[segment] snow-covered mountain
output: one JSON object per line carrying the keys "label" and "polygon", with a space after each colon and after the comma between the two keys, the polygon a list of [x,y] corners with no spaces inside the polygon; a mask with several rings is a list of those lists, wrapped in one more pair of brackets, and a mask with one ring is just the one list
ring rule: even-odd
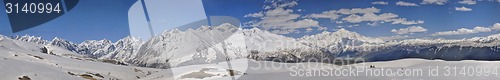
{"label": "snow-covered mountain", "polygon": [[312,48],[297,41],[296,39],[275,34],[255,28],[251,29],[245,29],[243,30],[230,24],[221,24],[223,25],[213,27],[203,26],[197,29],[189,29],[185,31],[180,31],[176,29],[165,32],[158,36],[154,37],[143,45],[138,53],[137,57],[130,62],[135,65],[160,68],[166,68],[178,66],[182,66],[196,64],[216,63],[232,59],[249,58],[260,60],[270,60],[291,61],[309,57],[320,58],[317,56],[326,56],[317,49]]}
{"label": "snow-covered mountain", "polygon": [[246,57],[249,58],[259,60],[275,61],[282,62],[294,62],[308,59],[313,58],[315,59],[328,58],[328,54],[323,53],[323,52],[318,49],[304,44],[304,43],[300,42],[296,39],[290,37],[286,37],[281,35],[274,34],[267,31],[263,31],[257,28],[252,28],[254,29],[246,29],[242,31],[245,38],[245,42],[247,47],[247,51],[251,53]]}
{"label": "snow-covered mountain", "polygon": [[[113,48],[107,48],[109,52],[110,53],[104,53],[105,55],[98,57],[101,59],[109,59],[123,61],[130,61],[136,57],[138,53],[139,49],[142,45],[144,42],[140,39],[135,37],[129,36],[124,38],[123,38],[112,44]],[[110,50],[112,51],[109,51]]]}
{"label": "snow-covered mountain", "polygon": [[[65,48],[49,45],[32,43],[13,39],[2,35],[0,35],[0,67],[2,71],[0,74],[0,80],[24,80],[28,79],[35,80],[106,80],[110,79],[115,80],[136,80],[147,76],[154,73],[155,71],[159,71],[161,69],[145,68],[130,66],[125,66],[110,64],[99,62],[93,59],[89,59],[75,53]],[[34,41],[33,39],[23,38],[23,40],[27,40]],[[32,37],[32,38],[40,39],[36,37]],[[45,48],[46,52],[43,51]]]}
{"label": "snow-covered mountain", "polygon": [[228,58],[234,59],[235,58],[241,58],[247,55],[247,51],[244,45],[244,38],[241,34],[240,29],[232,25],[228,24],[221,24],[223,25],[213,27],[203,26],[195,30],[191,29],[184,31],[180,31],[176,29],[171,30],[154,37],[142,45],[137,54],[136,58],[129,62],[133,64],[137,64],[141,66],[153,67],[160,68],[168,68],[172,66],[188,65],[193,64],[210,63],[224,61]]}
{"label": "snow-covered mountain", "polygon": [[85,53],[89,55],[92,55],[93,57],[97,57],[97,58],[105,55],[110,53],[110,52],[115,50],[115,47],[111,41],[109,40],[103,39],[105,40],[88,40],[83,42],[78,45],[78,49],[79,48],[81,52],[78,53],[82,53],[86,54]]}
{"label": "snow-covered mountain", "polygon": [[353,49],[353,48],[369,46],[384,43],[384,41],[380,39],[376,38],[372,38],[363,36],[355,32],[353,32],[346,30],[342,28],[343,29],[340,29],[335,32],[323,32],[315,35],[307,36],[300,38],[300,42],[309,46],[323,50],[330,53],[340,53],[347,50],[348,49]]}
{"label": "snow-covered mountain", "polygon": [[353,32],[346,30],[342,28],[343,29],[340,29],[335,32],[323,32],[315,35],[307,36],[300,38],[301,42],[305,43],[311,46],[320,47],[327,47],[332,45],[347,46],[359,46],[365,44],[373,44],[384,43],[384,41],[380,39],[376,38],[372,38],[363,36],[355,32]]}
{"label": "snow-covered mountain", "polygon": [[95,58],[116,60],[126,62],[133,65],[160,68],[166,68],[196,64],[214,63],[232,59],[245,58],[260,60],[287,62],[298,62],[307,61],[311,59],[340,58],[362,58],[368,61],[393,60],[397,59],[408,58],[442,59],[447,60],[462,60],[466,59],[489,60],[496,60],[500,59],[500,51],[498,47],[500,44],[500,34],[493,35],[485,37],[479,37],[467,39],[452,40],[440,39],[411,39],[387,42],[378,38],[368,37],[343,29],[333,32],[325,32],[300,38],[293,38],[275,34],[255,28],[249,29],[242,29],[229,24],[223,24],[219,26],[203,26],[197,29],[189,29],[185,31],[181,31],[176,29],[166,31],[145,42],[130,36],[113,43],[108,40],[96,40],[88,41],[78,44],[73,43],[60,38],[56,38],[50,42],[42,40],[40,37],[26,36],[17,37],[14,39],[25,41],[61,47],[80,54]]}
{"label": "snow-covered mountain", "polygon": [[[327,78],[336,79],[393,79],[398,78],[423,79],[434,79],[442,77],[410,76],[392,76],[370,77],[368,71],[366,75],[362,71],[361,77],[341,76],[327,76],[321,77],[299,76],[291,76],[289,72],[297,69],[285,67],[279,68],[260,68],[245,70],[249,67],[272,67],[272,65],[276,65],[293,66],[299,69],[332,70],[331,68],[356,66],[362,68],[351,68],[354,69],[368,69],[368,65],[376,65],[375,69],[380,68],[393,70],[408,69],[425,69],[429,66],[451,66],[480,65],[486,67],[499,65],[499,61],[472,61],[474,60],[460,61],[426,60],[420,59],[406,59],[382,62],[369,62],[360,64],[346,65],[336,65],[325,63],[301,63],[293,64],[263,61],[259,61],[243,59],[237,59],[230,62],[244,69],[236,68],[229,69],[237,73],[232,77],[225,62],[210,64],[191,65],[166,69],[158,69],[108,64],[97,61],[93,59],[83,57],[72,51],[54,45],[33,43],[12,39],[14,37],[7,37],[0,34],[0,66],[2,70],[0,74],[0,79],[4,80],[28,79],[35,80],[124,80],[198,80],[211,79],[222,80],[234,78],[243,80],[266,79],[306,79],[319,80]],[[378,53],[374,50],[368,55],[363,55],[366,57],[374,56],[385,57],[392,57],[400,55],[412,56],[419,55],[426,57],[444,57],[442,58],[463,57],[463,53],[473,55],[478,58],[494,58],[498,59],[498,48],[494,46],[498,45],[498,36],[492,34],[492,36],[458,40],[444,40],[440,39],[432,40],[415,39],[395,42],[378,43],[395,49],[386,48],[379,46],[371,46],[374,48],[380,48],[382,52]],[[224,53],[216,50],[236,51],[240,48],[245,48],[244,44],[232,44],[246,42],[250,39],[260,40],[261,39],[272,39],[268,36],[277,37],[279,36],[267,34],[265,31],[259,31],[256,29],[240,30],[220,43],[226,45],[213,45],[214,48],[207,48],[208,52],[200,52],[196,54],[203,54],[212,55],[212,53]],[[296,53],[307,54],[312,54],[301,50],[277,49],[271,49],[267,51],[254,48],[250,50],[250,54],[257,54],[268,53],[286,55],[291,55],[296,57],[289,56],[285,58],[294,58],[301,59],[308,56],[299,55],[295,55]],[[118,46],[125,46],[125,44],[134,43],[134,45],[141,45],[136,43],[141,43],[140,39],[131,37],[127,37],[112,44],[118,48]],[[457,76],[452,79],[489,79],[496,78],[495,76]],[[308,47],[288,47],[278,44],[276,48],[292,48],[305,49]],[[295,43],[293,38],[282,37],[273,39],[283,39],[292,40],[291,42]],[[131,53],[136,52],[130,47],[123,47],[124,51],[131,49]],[[253,38],[245,38],[240,36],[249,36],[249,34],[253,34]],[[316,66],[300,67],[297,65],[318,65]],[[255,45],[265,41],[250,42]],[[427,75],[427,70],[423,70],[423,75]],[[356,48],[352,49],[343,49],[345,50],[360,50]],[[277,57],[268,55],[259,57]],[[201,56],[199,60],[208,59]],[[131,55],[129,54],[115,54],[118,55]],[[448,76],[441,79],[450,79]],[[178,58],[171,58],[172,61]],[[192,55],[185,58],[194,57]],[[240,55],[230,55],[234,57]],[[490,53],[485,56],[484,53]],[[463,67],[457,67],[459,70]],[[43,48],[47,49],[46,53]],[[313,47],[309,49],[315,50]],[[275,50],[280,52],[272,52]],[[272,41],[267,43],[274,43]],[[388,52],[382,53],[384,51]]]}
{"label": "snow-covered mountain", "polygon": [[23,36],[18,36],[12,37],[12,39],[40,44],[45,45],[55,46],[67,49],[68,50],[82,55],[86,55],[87,57],[96,58],[100,58],[102,57],[106,59],[119,59],[131,57],[131,55],[127,55],[132,53],[133,50],[138,51],[138,49],[144,42],[141,40],[135,37],[129,36],[119,40],[118,41],[114,43],[109,40],[106,39],[102,40],[88,40],[78,44],[76,43],[71,42],[64,39],[60,38],[57,37],[50,41],[44,40],[40,37],[25,35]]}
{"label": "snow-covered mountain", "polygon": [[61,38],[56,37],[51,41],[50,41],[49,45],[55,46],[67,49],[67,50],[75,52],[80,52],[78,45],[74,43]]}
{"label": "snow-covered mountain", "polygon": [[34,36],[25,35],[23,36],[17,36],[12,39],[23,41],[30,42],[38,44],[49,44],[49,41],[45,40],[42,39],[42,37],[38,37]]}

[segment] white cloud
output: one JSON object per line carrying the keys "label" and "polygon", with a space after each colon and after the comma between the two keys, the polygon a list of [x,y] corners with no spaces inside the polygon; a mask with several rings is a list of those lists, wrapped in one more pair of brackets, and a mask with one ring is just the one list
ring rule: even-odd
{"label": "white cloud", "polygon": [[323,31],[324,31],[328,29],[327,27],[318,27],[318,29],[316,30]]}
{"label": "white cloud", "polygon": [[335,23],[340,24],[345,23],[342,21],[335,21]]}
{"label": "white cloud", "polygon": [[459,1],[460,4],[465,4],[472,5],[477,4],[475,0],[462,0],[464,1]]}
{"label": "white cloud", "polygon": [[385,13],[378,15],[377,15],[373,13],[366,13],[361,16],[354,14],[349,15],[348,17],[342,18],[342,20],[344,20],[348,22],[355,23],[357,23],[365,21],[371,21],[369,22],[378,21],[382,21],[391,19],[399,17],[398,16],[398,15],[391,13]]}
{"label": "white cloud", "polygon": [[[416,24],[421,24],[424,22],[420,20],[416,21],[408,20],[405,18],[400,18],[397,14],[391,13],[380,13],[380,9],[374,7],[364,8],[360,8],[342,9],[326,11],[322,13],[316,14],[311,14],[303,16],[299,14],[294,13],[293,7],[298,5],[297,1],[285,2],[281,2],[284,0],[265,0],[268,4],[263,7],[264,11],[253,13],[249,13],[243,17],[249,17],[257,19],[245,23],[244,24],[252,27],[256,27],[273,32],[274,33],[280,34],[299,33],[298,29],[305,29],[309,31],[312,29],[319,29],[323,28],[320,26],[318,21],[311,19],[312,17],[317,19],[322,18],[329,19],[333,21],[337,21],[337,23],[342,23],[347,22],[351,23],[368,22],[378,22],[382,23],[386,22],[390,22],[393,24],[411,25]],[[358,26],[357,24],[352,26]]]}
{"label": "white cloud", "polygon": [[372,4],[377,5],[387,5],[388,3],[389,2],[379,1],[374,1],[376,2],[372,2]]}
{"label": "white cloud", "polygon": [[266,9],[279,8],[277,7],[282,8],[286,8],[293,7],[299,4],[295,1],[288,2],[281,4],[278,3],[280,2],[284,2],[281,0],[266,0],[267,3],[272,3],[270,5],[266,5],[265,4],[264,9],[268,10]]}
{"label": "white cloud", "polygon": [[395,3],[397,4],[395,5],[402,6],[420,6],[414,3],[401,1],[399,1]]}
{"label": "white cloud", "polygon": [[256,26],[260,26],[265,29],[275,29],[279,28],[284,29],[306,28],[313,26],[318,26],[318,24],[319,22],[309,19],[304,19],[296,21],[300,16],[299,14],[292,14],[293,11],[290,9],[277,8],[265,12],[264,16],[260,18],[262,19],[261,21],[254,24],[252,25]]}
{"label": "white cloud", "polygon": [[403,28],[396,30],[397,29],[393,29],[390,31],[396,34],[408,34],[420,32],[425,32],[428,30],[420,26],[411,26],[407,28]]}
{"label": "white cloud", "polygon": [[463,6],[461,7],[455,7],[455,10],[460,11],[472,11],[472,9],[471,8],[467,8]]}
{"label": "white cloud", "polygon": [[483,32],[487,32],[496,31],[500,30],[500,23],[496,23],[492,26],[488,27],[477,26],[472,29],[462,28],[452,31],[449,31],[437,32],[431,35],[435,36],[456,35],[467,34],[471,34]]}
{"label": "white cloud", "polygon": [[299,4],[295,1],[291,1],[293,2],[289,2],[284,4],[278,5],[278,7],[293,7]]}
{"label": "white cloud", "polygon": [[496,23],[490,28],[493,30],[500,30],[500,23]]}
{"label": "white cloud", "polygon": [[300,12],[304,11],[306,11],[302,9],[298,9],[296,10]]}
{"label": "white cloud", "polygon": [[434,34],[433,35],[433,36],[446,35],[452,35],[465,34],[478,33],[474,31],[473,30],[464,28],[461,28],[455,31],[450,31],[438,32]]}
{"label": "white cloud", "polygon": [[380,11],[380,9],[373,7],[369,7],[371,8],[360,8],[346,9],[341,9],[336,11],[337,13],[344,14],[358,14],[373,13],[379,13]]}
{"label": "white cloud", "polygon": [[320,14],[311,14],[306,16],[306,17],[311,18],[327,18],[333,20],[334,20],[338,19],[341,15],[356,14],[374,13],[376,13],[381,12],[379,11],[381,10],[373,7],[369,7],[371,8],[360,8],[346,9],[342,9],[336,10],[326,11]]}
{"label": "white cloud", "polygon": [[299,14],[294,14],[292,9],[287,9],[297,5],[298,5],[296,1],[289,2],[281,4],[278,4],[279,1],[269,1],[272,2],[271,5],[266,5],[269,7],[265,7],[263,8],[267,10],[259,12],[255,13],[251,13],[244,16],[247,17],[253,17],[259,19],[254,21],[246,22],[246,24],[247,24],[254,27],[258,27],[265,30],[268,30],[274,33],[281,34],[298,33],[299,31],[295,29],[305,29],[313,27],[319,27],[319,22],[311,19],[300,19],[301,15]]}
{"label": "white cloud", "polygon": [[483,27],[476,27],[472,29],[478,32],[488,32],[493,31],[489,28]]}
{"label": "white cloud", "polygon": [[407,18],[397,18],[399,19],[394,19],[388,20],[388,22],[392,22],[392,24],[401,24],[406,25],[421,24],[425,22],[421,20],[415,21],[409,21],[405,19]]}
{"label": "white cloud", "polygon": [[[379,13],[380,11],[380,9],[373,7],[369,7],[371,8],[363,8],[343,9],[326,11],[320,14],[311,14],[304,17],[309,18],[324,18],[332,20],[335,20],[340,19],[346,22],[354,23],[365,22],[392,22],[392,24],[401,24],[406,25],[421,24],[425,21],[417,20],[419,21],[411,21],[407,20],[404,18],[399,18],[397,14],[391,13]],[[375,25],[373,24],[368,24],[371,25]]]}
{"label": "white cloud", "polygon": [[367,23],[367,25],[374,27],[375,26],[379,26],[380,24],[379,23],[381,22],[373,22],[371,23]]}
{"label": "white cloud", "polygon": [[421,4],[431,4],[444,5],[446,3],[447,3],[448,0],[423,0]]}
{"label": "white cloud", "polygon": [[245,15],[244,17],[263,17],[265,15],[261,12],[257,12],[259,13],[253,13]]}
{"label": "white cloud", "polygon": [[306,17],[313,18],[326,18],[331,20],[335,20],[339,18],[341,16],[339,15],[338,15],[336,11],[326,11],[320,14],[311,14],[306,16]]}

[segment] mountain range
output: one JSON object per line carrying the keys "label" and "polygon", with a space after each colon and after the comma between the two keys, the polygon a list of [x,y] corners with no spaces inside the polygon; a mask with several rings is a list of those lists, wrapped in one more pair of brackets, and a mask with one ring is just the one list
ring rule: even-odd
{"label": "mountain range", "polygon": [[159,35],[157,35],[147,41],[141,41],[141,39],[131,36],[126,37],[115,42],[108,40],[89,40],[78,44],[59,38],[55,38],[51,41],[44,40],[40,37],[26,35],[22,36],[10,37],[16,40],[25,41],[45,45],[57,46],[90,58],[115,60],[138,66],[157,68],[167,68],[197,64],[214,63],[234,59],[247,58],[261,60],[283,62],[303,62],[320,61],[336,59],[360,58],[366,61],[382,61],[409,58],[439,59],[448,60],[500,60],[500,34],[483,37],[478,37],[466,39],[446,40],[448,39],[409,39],[397,41],[385,41],[379,38],[367,37],[351,31],[340,29],[334,32],[324,32],[314,35],[306,36],[299,38],[293,38],[271,33],[257,28],[247,29],[242,29],[229,24],[223,24],[219,26],[202,26],[197,29],[190,29],[183,31],[176,29],[166,31]]}

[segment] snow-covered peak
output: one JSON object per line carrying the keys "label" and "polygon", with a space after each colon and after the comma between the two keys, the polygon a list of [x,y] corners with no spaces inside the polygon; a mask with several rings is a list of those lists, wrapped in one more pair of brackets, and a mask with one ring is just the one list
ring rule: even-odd
{"label": "snow-covered peak", "polygon": [[124,38],[117,41],[116,43],[124,42],[135,43],[143,43],[143,41],[139,38],[131,36],[128,36]]}
{"label": "snow-covered peak", "polygon": [[63,45],[70,44],[72,45],[75,44],[62,38],[56,37],[53,39],[52,40],[50,43],[52,45]]}
{"label": "snow-covered peak", "polygon": [[26,35],[22,36],[16,36],[14,39],[22,41],[30,42],[40,44],[48,44],[48,41],[42,39],[42,37],[31,36],[29,35]]}
{"label": "snow-covered peak", "polygon": [[342,28],[332,33],[342,34],[346,34],[355,35],[360,35],[354,32],[349,31],[343,28]]}
{"label": "snow-covered peak", "polygon": [[258,28],[253,28],[251,29],[246,29],[242,30],[243,34],[245,38],[246,45],[247,45],[249,50],[266,51],[273,51],[289,49],[307,48],[309,47],[300,43],[295,39],[293,38],[275,34],[268,31],[261,30]]}
{"label": "snow-covered peak", "polygon": [[[364,47],[368,46],[377,45],[385,43],[382,39],[376,38],[366,37],[359,34],[358,33],[349,31],[345,29],[340,29],[334,32],[325,32],[327,31],[318,34],[309,36],[305,36],[299,39],[300,42],[311,47],[323,50],[332,53],[338,53],[344,51],[348,49],[352,49],[358,47]],[[367,49],[371,47],[368,47],[364,49]]]}
{"label": "snow-covered peak", "polygon": [[248,29],[248,30],[256,32],[260,32],[262,30],[256,27],[252,27],[254,28]]}
{"label": "snow-covered peak", "polygon": [[216,27],[214,27],[214,28],[221,31],[222,30],[226,30],[237,29],[237,27],[236,26],[229,23],[224,23]]}
{"label": "snow-covered peak", "polygon": [[212,32],[216,31],[223,32],[234,32],[237,28],[238,30],[238,27],[233,25],[229,23],[223,23],[223,24],[216,26],[202,26],[197,29],[191,32],[208,32],[206,31]]}
{"label": "snow-covered peak", "polygon": [[109,45],[113,43],[109,40],[105,39],[102,40],[88,40],[81,43],[79,45],[85,46],[96,45]]}
{"label": "snow-covered peak", "polygon": [[479,43],[490,43],[495,41],[500,40],[500,34],[493,34],[495,35],[491,35],[486,37],[476,37],[468,39],[466,40],[473,41]]}
{"label": "snow-covered peak", "polygon": [[168,32],[173,33],[178,33],[183,32],[176,28],[173,29]]}
{"label": "snow-covered peak", "polygon": [[[373,43],[383,43],[384,41],[380,39],[376,38],[374,38],[366,37],[355,32],[349,31],[343,28],[340,29],[335,32],[331,32],[333,33],[327,34],[327,35],[343,38],[347,38],[355,40],[360,40],[364,42]],[[326,35],[324,34],[319,34],[322,35]]]}
{"label": "snow-covered peak", "polygon": [[380,39],[376,38],[372,38],[363,36],[355,32],[352,32],[342,28],[337,31],[333,32],[323,32],[315,35],[307,36],[300,38],[300,41],[310,46],[322,48],[335,47],[355,46],[358,46],[366,44],[375,44],[384,43],[384,41]]}
{"label": "snow-covered peak", "polygon": [[121,61],[129,61],[133,59],[134,59],[138,52],[141,46],[145,42],[140,39],[132,36],[128,36],[124,38],[119,40],[112,45],[114,46],[111,51],[111,48],[108,48],[106,54],[105,54],[101,57],[98,58],[105,59],[113,59]]}
{"label": "snow-covered peak", "polygon": [[[238,27],[232,25],[226,24],[218,26],[201,26],[194,30],[181,31],[177,32],[175,29],[167,31],[158,36],[153,37],[141,46],[136,53],[140,53],[141,54],[136,54],[135,61],[131,61],[132,63],[139,64],[147,64],[144,66],[155,67],[170,67],[167,65],[152,65],[160,63],[169,64],[166,61],[172,58],[178,58],[185,57],[189,56],[190,58],[185,60],[195,60],[190,57],[199,57],[201,56],[193,56],[193,54],[197,54],[202,55],[201,57],[205,57],[209,55],[206,51],[216,45],[222,45],[223,42],[231,36],[235,34]],[[170,63],[177,64],[184,62],[185,61],[173,61]],[[207,61],[199,61],[202,62],[209,62],[215,59],[207,59]],[[211,53],[210,56],[214,56],[215,53]],[[220,53],[222,52],[217,52]]]}
{"label": "snow-covered peak", "polygon": [[50,45],[52,45],[60,47],[65,48],[71,51],[77,51],[78,48],[77,45],[71,42],[61,38],[55,37],[50,43]]}
{"label": "snow-covered peak", "polygon": [[66,40],[58,37],[53,37],[55,38],[51,40],[54,41],[64,41]]}
{"label": "snow-covered peak", "polygon": [[320,38],[342,38],[357,39],[362,39],[367,37],[362,36],[359,34],[358,33],[349,31],[343,28],[340,29],[334,32],[325,32],[327,31],[314,35],[309,36],[305,36],[301,39],[305,39]]}
{"label": "snow-covered peak", "polygon": [[85,52],[80,52],[83,54],[92,55],[90,56],[95,57],[97,58],[102,56],[108,54],[114,50],[115,50],[115,47],[111,41],[106,39],[102,39],[104,40],[88,40],[83,42],[78,45],[79,49],[83,50]]}
{"label": "snow-covered peak", "polygon": [[132,36],[128,36],[124,38],[119,40],[118,41],[114,43],[114,46],[117,48],[132,47],[137,47],[143,44],[145,42],[140,39]]}
{"label": "snow-covered peak", "polygon": [[210,26],[202,26],[196,29],[198,31],[205,31],[210,29]]}

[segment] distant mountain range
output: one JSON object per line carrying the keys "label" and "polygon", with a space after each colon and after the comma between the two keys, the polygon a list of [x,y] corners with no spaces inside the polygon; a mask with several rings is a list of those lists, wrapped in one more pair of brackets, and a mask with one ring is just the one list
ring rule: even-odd
{"label": "distant mountain range", "polygon": [[146,67],[161,68],[166,68],[196,64],[212,63],[241,58],[249,58],[259,60],[286,62],[305,62],[311,60],[361,58],[367,61],[382,61],[406,58],[440,59],[447,60],[500,60],[500,34],[493,35],[485,37],[478,37],[467,39],[454,40],[436,39],[411,39],[396,41],[385,41],[379,38],[366,37],[357,33],[342,29],[335,32],[325,32],[300,38],[293,38],[275,34],[255,28],[251,29],[242,29],[229,24],[221,24],[223,25],[213,27],[203,26],[197,29],[190,29],[183,31],[175,29],[163,32],[163,33],[152,38],[147,41],[141,41],[141,39],[130,36],[113,43],[109,40],[93,40],[85,41],[79,44],[75,43],[59,38],[55,38],[51,41],[44,40],[40,37],[30,36],[29,35],[12,37],[13,39],[47,45],[57,46],[77,53],[88,57],[102,59],[111,59],[126,62],[129,64]]}

